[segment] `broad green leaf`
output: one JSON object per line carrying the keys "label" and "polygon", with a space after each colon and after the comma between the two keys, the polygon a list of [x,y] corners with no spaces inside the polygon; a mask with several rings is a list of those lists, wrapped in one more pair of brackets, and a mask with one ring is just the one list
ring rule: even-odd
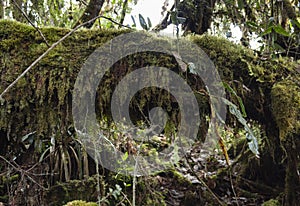
{"label": "broad green leaf", "polygon": [[244,118],[242,114],[236,105],[230,101],[224,98],[222,98],[224,103],[229,106],[229,109],[230,113],[234,115],[242,125],[246,125],[247,123],[247,122]]}
{"label": "broad green leaf", "polygon": [[287,37],[291,35],[279,25],[276,26],[273,27],[273,28],[275,32],[281,35],[286,36],[287,36]]}
{"label": "broad green leaf", "polygon": [[272,32],[273,26],[269,26],[271,27],[268,27],[265,31],[260,34],[261,37],[269,34]]}

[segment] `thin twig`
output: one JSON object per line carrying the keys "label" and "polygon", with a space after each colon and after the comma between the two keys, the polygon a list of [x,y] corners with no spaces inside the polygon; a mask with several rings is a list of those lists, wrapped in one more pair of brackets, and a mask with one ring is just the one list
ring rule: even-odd
{"label": "thin twig", "polygon": [[127,199],[127,203],[130,205],[128,206],[132,206],[132,205],[130,201],[125,193],[121,191],[121,193],[125,199],[126,201]]}
{"label": "thin twig", "polygon": [[45,42],[48,47],[50,47],[49,43],[48,42],[43,34],[38,27],[33,24],[33,23],[26,14],[20,7],[16,2],[17,1],[13,0],[13,3],[18,9],[26,19],[39,33]]}
{"label": "thin twig", "polygon": [[47,188],[45,188],[45,187],[41,185],[30,176],[27,171],[19,167],[21,166],[17,165],[19,166],[16,166],[9,161],[4,157],[0,155],[0,158],[3,160],[14,169],[19,172],[20,172],[22,176],[25,175],[34,183],[36,184],[44,190],[47,190]]}
{"label": "thin twig", "polygon": [[233,184],[232,173],[232,168],[230,165],[229,172],[230,182],[232,191],[233,191],[234,196],[236,200],[237,206],[239,206],[238,198]]}
{"label": "thin twig", "polygon": [[[119,25],[120,27],[124,27],[130,29],[132,29],[130,26],[124,25],[115,21],[111,18],[104,16],[100,15],[98,18],[103,18],[108,20],[114,23],[115,24]],[[97,17],[95,18],[97,19]]]}
{"label": "thin twig", "polygon": [[[8,92],[8,90],[16,84],[20,79],[42,59],[52,50],[59,44],[62,42],[76,31],[83,26],[92,22],[99,18],[103,18],[109,20],[118,25],[120,25],[119,23],[111,19],[111,18],[100,15],[84,23],[79,25],[73,29],[59,40],[51,45],[51,47],[50,47],[39,57],[21,74],[1,93],[0,97],[0,101],[3,100],[3,95]],[[132,28],[127,26],[121,25],[124,27],[129,28],[131,29]]]}

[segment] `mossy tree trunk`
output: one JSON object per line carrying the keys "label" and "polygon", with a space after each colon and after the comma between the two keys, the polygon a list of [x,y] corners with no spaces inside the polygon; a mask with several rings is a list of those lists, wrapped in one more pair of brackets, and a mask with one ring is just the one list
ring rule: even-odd
{"label": "mossy tree trunk", "polygon": [[[223,81],[230,85],[243,100],[249,120],[253,120],[261,124],[267,137],[261,152],[261,160],[252,158],[246,171],[251,171],[251,178],[272,186],[279,186],[285,179],[286,189],[286,205],[295,205],[299,196],[299,178],[297,172],[299,161],[300,111],[299,80],[295,65],[284,59],[268,60],[262,60],[253,55],[251,51],[231,43],[226,40],[208,36],[195,36],[190,39],[201,47],[215,64]],[[35,131],[39,140],[48,141],[53,134],[57,140],[67,145],[70,141],[69,133],[72,126],[71,102],[73,86],[80,68],[88,56],[96,49],[109,40],[127,31],[121,30],[93,31],[82,30],[76,33],[58,46],[22,79],[5,95],[0,108],[0,128],[1,142],[6,143],[0,145],[0,153],[4,154],[9,150],[9,158],[17,157],[21,159],[20,154],[28,152],[23,147],[22,136]],[[0,21],[0,58],[1,64],[0,93],[28,66],[46,50],[47,46],[34,28],[18,23],[7,21]],[[177,71],[179,67],[174,58],[157,55],[134,57],[140,68],[154,63],[160,66],[164,66]],[[58,28],[43,28],[42,31],[49,42],[53,43],[59,40],[69,30]],[[98,100],[103,103],[103,108],[96,108],[97,112],[101,114],[109,111],[109,100],[112,91],[102,90]],[[124,73],[133,68],[126,59],[114,66],[114,77]],[[106,79],[106,83],[116,84],[119,79]],[[230,115],[227,119],[229,124],[233,121]],[[286,173],[280,170],[286,167]],[[37,151],[35,147],[31,152]],[[233,97],[231,101],[236,102]]]}

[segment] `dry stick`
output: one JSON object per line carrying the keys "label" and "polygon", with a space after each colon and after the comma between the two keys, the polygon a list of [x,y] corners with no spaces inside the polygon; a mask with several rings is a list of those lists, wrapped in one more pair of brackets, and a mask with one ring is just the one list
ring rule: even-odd
{"label": "dry stick", "polygon": [[40,187],[45,190],[47,190],[47,188],[45,188],[45,187],[41,185],[30,176],[27,171],[22,169],[19,165],[17,166],[16,166],[4,157],[0,155],[0,158],[3,160],[14,169],[19,172],[22,174],[20,175],[26,175],[32,182],[36,184]]}
{"label": "dry stick", "polygon": [[39,33],[45,42],[48,47],[50,47],[50,46],[45,37],[38,27],[36,27],[26,14],[15,1],[16,0],[13,0],[13,3],[27,20]]}
{"label": "dry stick", "polygon": [[[118,25],[120,25],[119,23],[115,21],[110,18],[100,15],[82,24],[77,26],[64,36],[58,41],[54,43],[39,57],[21,74],[1,93],[0,97],[0,101],[3,101],[3,95],[8,92],[8,90],[16,84],[27,72],[31,69],[43,58],[52,50],[59,44],[81,27],[94,21],[99,18],[103,18],[109,20]],[[124,27],[132,29],[130,27],[122,25]]]}

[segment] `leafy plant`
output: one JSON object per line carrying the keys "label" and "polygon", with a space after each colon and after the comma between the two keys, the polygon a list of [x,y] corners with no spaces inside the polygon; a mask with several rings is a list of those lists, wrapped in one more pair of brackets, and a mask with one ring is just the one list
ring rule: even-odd
{"label": "leafy plant", "polygon": [[[152,27],[152,25],[151,21],[149,17],[147,17],[147,23],[144,17],[140,14],[138,15],[139,19],[139,22],[142,28],[147,31],[151,29],[150,28]],[[136,26],[135,19],[132,15],[131,17],[134,24],[134,26]]]}
{"label": "leafy plant", "polygon": [[76,177],[82,178],[89,175],[88,160],[88,156],[84,146],[77,138],[73,138],[71,142],[58,142],[53,135],[50,139],[50,143],[48,147],[44,150],[40,156],[39,161],[40,162],[46,161],[49,158],[51,169],[52,174],[53,172],[53,176],[57,176],[54,174],[59,174],[59,179],[60,181],[64,180],[69,181],[71,178],[72,174],[78,176]]}
{"label": "leafy plant", "polygon": [[248,141],[248,146],[249,148],[252,152],[254,154],[258,157],[259,157],[259,152],[258,141],[254,134],[254,133],[243,116],[241,112],[235,104],[228,100],[224,98],[222,98],[222,100],[229,108],[229,112],[237,118],[238,122],[240,122],[244,127],[245,132],[246,130],[246,137]]}

